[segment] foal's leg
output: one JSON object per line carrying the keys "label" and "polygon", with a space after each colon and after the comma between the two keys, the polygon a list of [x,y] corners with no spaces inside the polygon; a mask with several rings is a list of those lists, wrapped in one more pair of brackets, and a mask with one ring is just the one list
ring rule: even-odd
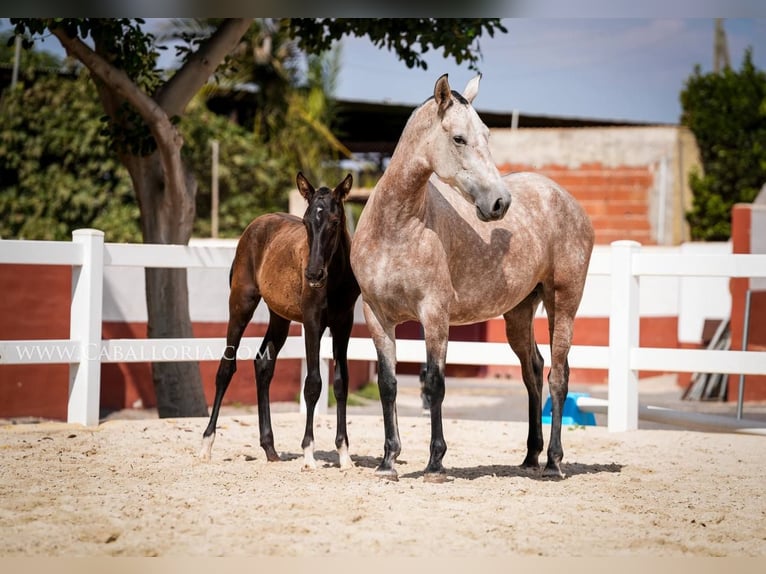
{"label": "foal's leg", "polygon": [[284,344],[288,334],[290,321],[270,311],[270,318],[268,327],[260,348],[254,362],[258,404],[260,441],[261,446],[264,450],[269,461],[273,462],[281,460],[274,447],[274,440],[270,416],[269,390],[275,367],[277,356]]}
{"label": "foal's leg", "polygon": [[336,410],[337,422],[335,443],[339,457],[339,464],[342,471],[353,467],[349,452],[349,446],[346,417],[349,380],[347,357],[347,349],[353,323],[353,310],[342,320],[330,328],[333,338],[334,371],[333,388],[336,401]]}
{"label": "foal's leg", "polygon": [[382,409],[383,413],[385,438],[383,459],[375,471],[375,475],[392,480],[398,480],[398,476],[395,466],[395,461],[401,450],[401,442],[399,432],[396,406],[397,382],[395,375],[396,364],[395,325],[389,325],[384,327],[367,303],[363,303],[363,308],[366,321],[378,355],[378,384]]}
{"label": "foal's leg", "polygon": [[319,361],[319,354],[320,338],[325,327],[321,324],[318,316],[308,316],[304,311],[304,326],[307,372],[304,384],[304,395],[307,413],[305,431],[301,446],[304,452],[304,461],[303,470],[315,470],[317,466],[314,456],[314,440],[313,427],[315,408],[321,393],[322,384]]}
{"label": "foal's leg", "polygon": [[506,336],[510,346],[520,360],[523,380],[528,393],[528,427],[527,452],[522,467],[537,468],[539,463],[539,456],[543,449],[543,439],[541,417],[541,409],[544,361],[535,342],[533,323],[535,311],[539,303],[539,297],[534,292],[515,308],[503,315],[506,325]]}
{"label": "foal's leg", "polygon": [[250,286],[241,289],[233,285],[229,300],[230,315],[227,330],[227,345],[217,371],[216,378],[216,392],[211,414],[208,425],[203,434],[202,447],[199,454],[199,458],[206,461],[210,460],[212,447],[215,439],[217,421],[222,400],[233,375],[236,370],[236,354],[244,331],[251,318],[260,298],[255,295],[255,289]]}

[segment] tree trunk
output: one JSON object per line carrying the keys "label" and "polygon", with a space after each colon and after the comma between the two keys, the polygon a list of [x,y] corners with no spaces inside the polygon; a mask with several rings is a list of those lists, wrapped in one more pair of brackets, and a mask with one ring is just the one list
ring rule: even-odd
{"label": "tree trunk", "polygon": [[[156,99],[141,90],[125,71],[111,65],[116,60],[108,30],[96,28],[92,33],[95,45],[95,51],[76,36],[71,36],[64,28],[53,25],[50,29],[66,49],[83,63],[97,80],[96,85],[106,113],[114,124],[126,128],[125,122],[132,122],[118,113],[122,103],[128,103],[139,114],[155,141],[158,150],[147,156],[136,156],[124,148],[118,149],[118,155],[130,174],[140,209],[144,243],[187,245],[191,236],[195,213],[196,181],[181,160],[182,138],[170,118],[181,115],[186,105],[223,59],[237,44],[253,19],[226,19],[174,75],[157,92]],[[148,319],[148,337],[153,338],[189,338],[193,336],[188,304],[187,274],[185,269],[146,269],[145,276]],[[154,362],[152,370],[159,417],[207,416],[207,406],[203,391],[198,362]]]}
{"label": "tree trunk", "polygon": [[[172,244],[187,244],[192,232],[196,182],[189,171],[185,169],[186,193],[182,196],[176,195],[176,201],[169,201],[165,187],[165,180],[159,158],[159,152],[142,157],[132,156],[125,162],[132,177],[141,212],[141,224],[145,243]],[[147,337],[152,338],[192,338],[193,334],[188,302],[187,269],[146,268],[145,279],[148,320]],[[157,400],[159,418],[177,417],[208,416],[207,405],[203,390],[199,366],[197,362],[154,362],[152,366],[152,377]],[[183,205],[177,205],[179,197],[183,197]]]}
{"label": "tree trunk", "polygon": [[[149,320],[147,334],[149,338],[193,338],[191,321],[188,306],[187,277],[186,269],[147,269],[145,271],[146,295]],[[152,377],[157,400],[158,416],[162,418],[208,415],[206,400],[203,391],[199,366],[197,362],[154,362],[152,366]]]}

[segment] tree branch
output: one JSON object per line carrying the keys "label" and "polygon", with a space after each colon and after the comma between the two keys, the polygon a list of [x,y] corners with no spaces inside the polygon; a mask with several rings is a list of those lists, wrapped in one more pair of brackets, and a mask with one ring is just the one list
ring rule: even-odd
{"label": "tree branch", "polygon": [[157,92],[156,99],[166,111],[169,117],[180,115],[188,103],[213,74],[225,57],[234,50],[242,37],[253,22],[253,18],[229,19],[225,20],[209,38],[205,40],[197,51],[192,54],[184,64]]}
{"label": "tree branch", "polygon": [[[131,104],[150,128],[159,145],[163,138],[160,134],[155,133],[159,126],[173,128],[168,115],[155,100],[142,91],[130,78],[124,71],[114,67],[77,37],[70,37],[63,28],[56,27],[51,30],[68,52],[73,55],[86,66],[93,75]],[[167,136],[163,139],[167,141]]]}
{"label": "tree branch", "polygon": [[70,37],[64,29],[59,27],[52,27],[51,31],[58,39],[67,51],[85,65],[93,75],[130,104],[140,115],[149,128],[157,143],[158,151],[165,176],[165,190],[171,196],[178,197],[180,201],[179,205],[184,205],[188,200],[184,173],[180,152],[183,142],[182,137],[163,108],[152,98],[142,91],[129,77],[125,72],[113,66],[77,37]]}

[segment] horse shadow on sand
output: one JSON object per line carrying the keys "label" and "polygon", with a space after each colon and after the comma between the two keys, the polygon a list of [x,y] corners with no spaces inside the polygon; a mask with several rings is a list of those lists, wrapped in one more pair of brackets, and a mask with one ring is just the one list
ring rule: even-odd
{"label": "horse shadow on sand", "polygon": [[[480,465],[468,467],[447,467],[446,481],[458,479],[467,480],[473,480],[486,477],[517,478],[525,478],[546,481],[560,479],[543,476],[544,461],[538,469],[525,468],[519,465],[505,464]],[[592,464],[573,462],[564,462],[561,467],[567,478],[582,475],[608,473],[618,473],[622,471],[623,465],[615,463],[599,464]],[[333,451],[315,451],[315,458],[324,468],[338,467],[338,454]],[[381,461],[381,457],[354,455],[350,455],[355,467],[373,469],[377,468]],[[414,470],[410,472],[407,468],[409,465],[407,460],[398,459],[396,464],[401,473],[399,478],[408,479],[418,479],[424,476],[424,470]],[[282,454],[282,460],[291,460],[301,457],[296,454]]]}

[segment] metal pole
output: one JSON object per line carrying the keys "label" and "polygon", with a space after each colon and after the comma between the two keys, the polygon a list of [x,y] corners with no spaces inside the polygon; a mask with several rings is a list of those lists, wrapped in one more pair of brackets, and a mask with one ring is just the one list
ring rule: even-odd
{"label": "metal pole", "polygon": [[[747,289],[746,294],[742,342],[742,350],[746,352],[748,344],[748,337],[750,317],[751,299],[751,289]],[[740,373],[739,378],[738,394],[737,405],[737,419],[742,419],[743,411],[744,386],[745,382],[745,375]]]}
{"label": "metal pole", "polygon": [[218,238],[219,226],[219,177],[218,173],[219,155],[219,143],[216,139],[211,141],[212,151],[212,155],[211,208],[211,237]]}
{"label": "metal pole", "polygon": [[15,40],[14,57],[12,74],[11,85],[12,90],[17,85],[20,63],[21,43],[22,39],[20,35],[16,35]]}

